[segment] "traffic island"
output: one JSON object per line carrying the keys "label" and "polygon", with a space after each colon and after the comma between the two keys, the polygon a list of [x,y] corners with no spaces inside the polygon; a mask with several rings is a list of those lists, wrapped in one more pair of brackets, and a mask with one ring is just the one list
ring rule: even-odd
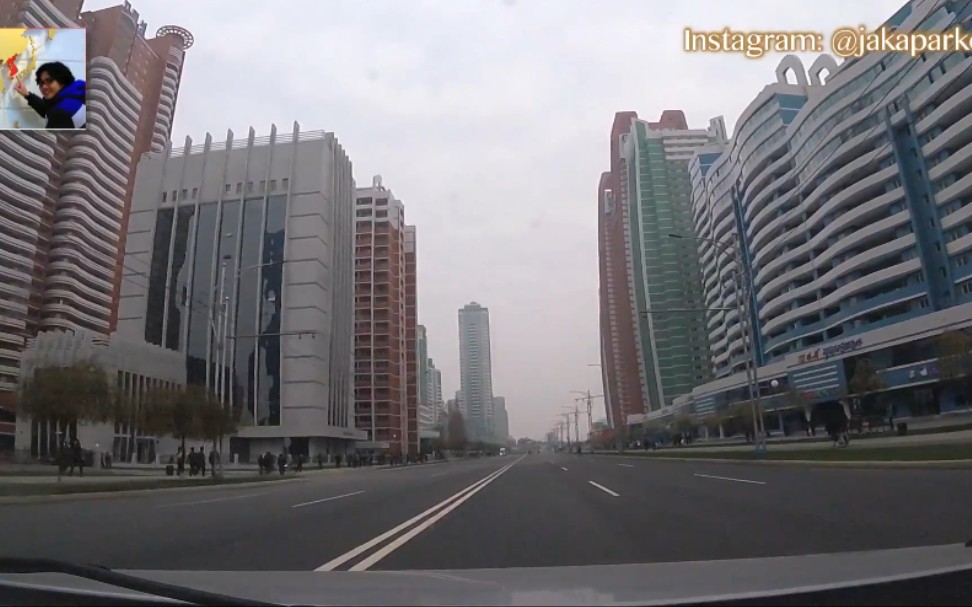
{"label": "traffic island", "polygon": [[215,490],[255,484],[292,482],[305,480],[299,476],[261,475],[247,475],[218,478],[210,478],[129,477],[125,478],[87,477],[82,481],[76,477],[66,477],[60,483],[55,479],[44,479],[44,482],[19,482],[13,479],[6,483],[0,476],[0,504],[6,504],[42,501],[57,501],[75,499],[99,499],[135,495],[154,494],[168,492]]}

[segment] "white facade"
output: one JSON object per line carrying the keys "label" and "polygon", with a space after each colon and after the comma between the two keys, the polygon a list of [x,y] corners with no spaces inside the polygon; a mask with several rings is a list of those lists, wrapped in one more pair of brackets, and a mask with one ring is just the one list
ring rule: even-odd
{"label": "white facade", "polygon": [[469,438],[473,440],[489,440],[494,418],[492,385],[489,316],[488,309],[473,301],[459,310],[459,319],[461,394],[460,405],[465,416]]}
{"label": "white facade", "polygon": [[188,383],[207,385],[240,412],[243,425],[231,448],[245,460],[265,451],[286,448],[309,455],[342,450],[365,434],[353,428],[353,276],[352,272],[354,188],[350,160],[333,134],[321,131],[301,132],[296,122],[290,134],[257,137],[252,127],[244,141],[236,141],[229,131],[225,143],[214,143],[210,134],[198,147],[187,137],[184,147],[145,155],[139,164],[131,210],[117,331],[185,354]]}
{"label": "white facade", "polygon": [[[83,331],[73,332],[51,331],[42,333],[30,341],[24,353],[21,376],[24,380],[31,377],[36,369],[70,366],[77,363],[90,362],[104,370],[115,388],[136,398],[155,386],[179,386],[185,383],[186,369],[183,355],[139,341],[127,340],[115,334],[110,337]],[[112,423],[86,423],[81,421],[78,428],[78,437],[83,447],[100,453],[113,452],[116,461],[130,453],[119,448],[129,438],[129,432],[122,426],[116,426]],[[18,454],[42,457],[52,454],[57,441],[57,429],[52,426],[43,427],[26,416],[17,416],[15,447]],[[138,447],[130,451],[132,459],[144,463],[152,463],[160,456],[174,454],[179,442],[171,437],[148,437],[136,434]]]}

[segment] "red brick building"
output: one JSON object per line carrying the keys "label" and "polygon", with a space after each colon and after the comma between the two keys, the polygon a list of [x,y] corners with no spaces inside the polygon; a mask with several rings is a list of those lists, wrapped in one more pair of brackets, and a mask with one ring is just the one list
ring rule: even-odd
{"label": "red brick building", "polygon": [[355,215],[355,386],[355,426],[368,434],[368,443],[359,443],[358,448],[400,455],[418,452],[417,398],[418,394],[416,338],[417,330],[415,264],[415,228],[405,225],[404,206],[381,182],[377,175],[371,187],[357,189]]}

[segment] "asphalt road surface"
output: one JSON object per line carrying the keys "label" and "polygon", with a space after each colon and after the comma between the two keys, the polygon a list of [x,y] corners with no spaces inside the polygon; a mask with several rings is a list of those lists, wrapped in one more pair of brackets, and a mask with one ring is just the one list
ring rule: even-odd
{"label": "asphalt road surface", "polygon": [[803,554],[952,543],[972,539],[972,472],[959,470],[839,469],[712,463],[649,461],[633,457],[533,453],[402,468],[344,470],[307,475],[301,482],[75,501],[0,505],[0,556],[47,557],[124,569],[231,570],[389,570],[526,567],[697,560]]}

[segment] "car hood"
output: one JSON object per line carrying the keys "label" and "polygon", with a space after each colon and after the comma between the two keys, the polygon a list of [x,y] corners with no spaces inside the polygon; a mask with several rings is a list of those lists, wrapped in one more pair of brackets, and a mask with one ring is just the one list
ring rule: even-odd
{"label": "car hood", "polygon": [[[688,603],[800,593],[885,582],[972,569],[972,550],[961,544],[844,553],[668,563],[455,570],[336,572],[272,571],[121,571],[147,579],[226,595],[281,604],[330,605],[638,605]],[[145,596],[122,589],[62,574],[37,573],[0,576],[4,580],[20,585],[126,597]]]}

